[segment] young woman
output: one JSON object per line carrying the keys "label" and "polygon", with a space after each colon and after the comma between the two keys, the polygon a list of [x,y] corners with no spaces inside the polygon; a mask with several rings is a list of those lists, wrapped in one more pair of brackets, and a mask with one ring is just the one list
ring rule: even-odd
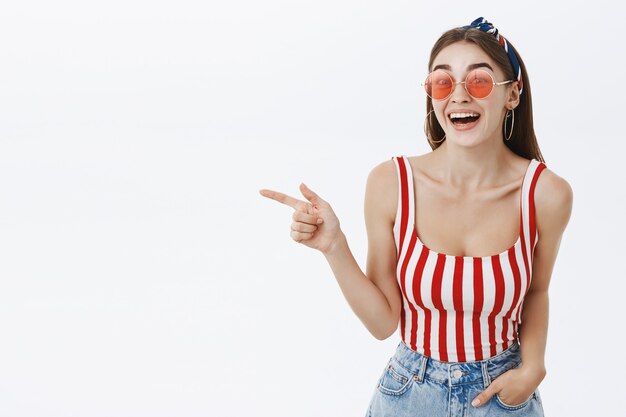
{"label": "young woman", "polygon": [[350,251],[347,240],[329,203],[301,183],[300,189],[308,203],[272,190],[259,190],[262,195],[293,207],[292,239],[324,253],[351,308],[377,340],[386,339],[400,328],[401,340],[381,375],[366,416],[544,416],[538,386],[546,374],[544,359],[548,322],[548,288],[560,241],[572,210],[572,191],[568,183],[546,167],[534,134],[530,85],[523,61],[514,47],[486,19],[478,18],[472,24],[446,31],[433,46],[429,62],[429,74],[424,83],[427,97],[426,135],[433,151],[423,155],[394,157],[373,168],[366,183],[365,216],[368,239],[367,272],[363,273]]}

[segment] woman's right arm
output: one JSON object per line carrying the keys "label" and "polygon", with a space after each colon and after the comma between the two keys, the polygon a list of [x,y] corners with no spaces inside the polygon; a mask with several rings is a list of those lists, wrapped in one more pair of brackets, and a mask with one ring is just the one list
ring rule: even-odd
{"label": "woman's right arm", "polygon": [[391,159],[375,167],[370,173],[367,180],[364,205],[365,220],[368,238],[368,248],[366,274],[364,274],[351,253],[345,236],[341,231],[339,237],[329,249],[323,252],[350,307],[374,337],[383,340],[394,334],[398,326],[401,309],[401,294],[396,278],[396,252],[393,229],[398,197],[398,186],[394,163]]}
{"label": "woman's right arm", "polygon": [[294,208],[291,236],[295,241],[318,250],[324,254],[349,305],[370,332],[378,339],[383,340],[392,335],[397,329],[401,308],[401,295],[396,279],[396,253],[393,229],[398,197],[398,185],[394,162],[389,160],[375,167],[368,176],[365,195],[365,219],[368,237],[367,274],[364,274],[349,248],[347,240],[340,228],[339,221],[329,203],[321,198],[304,184],[300,184],[300,190],[308,202],[300,200],[277,191],[264,189],[259,190],[262,195]]}

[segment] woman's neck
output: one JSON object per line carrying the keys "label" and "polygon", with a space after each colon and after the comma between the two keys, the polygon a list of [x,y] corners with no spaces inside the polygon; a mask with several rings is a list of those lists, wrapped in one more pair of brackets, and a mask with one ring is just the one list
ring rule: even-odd
{"label": "woman's neck", "polygon": [[515,155],[503,142],[499,146],[491,142],[485,142],[478,146],[466,147],[449,144],[447,140],[435,150],[437,165],[442,169],[437,175],[440,180],[453,187],[470,191],[502,184],[505,173],[509,172]]}

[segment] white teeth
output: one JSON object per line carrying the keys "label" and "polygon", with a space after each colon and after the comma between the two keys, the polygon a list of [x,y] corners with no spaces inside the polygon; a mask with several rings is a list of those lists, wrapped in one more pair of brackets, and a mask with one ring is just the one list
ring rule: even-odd
{"label": "white teeth", "polygon": [[475,113],[451,113],[449,117],[452,119],[458,118],[475,117],[479,117],[479,114]]}

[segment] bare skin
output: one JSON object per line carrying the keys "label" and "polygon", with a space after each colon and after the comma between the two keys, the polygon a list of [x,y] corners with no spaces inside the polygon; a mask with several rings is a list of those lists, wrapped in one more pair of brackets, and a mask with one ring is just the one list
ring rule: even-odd
{"label": "bare skin", "polygon": [[[414,177],[416,225],[420,241],[436,252],[461,256],[487,256],[502,252],[512,246],[519,234],[519,197],[523,176],[530,161],[515,154],[506,147],[500,128],[507,109],[515,108],[519,103],[519,92],[516,85],[496,87],[486,100],[474,100],[464,89],[457,86],[448,99],[433,103],[436,115],[446,134],[446,140],[435,150],[427,154],[409,158]],[[351,252],[339,221],[329,203],[303,184],[299,188],[306,200],[300,200],[276,191],[260,189],[262,195],[294,208],[291,237],[297,242],[318,250],[324,254],[350,307],[374,337],[383,341],[397,331],[401,310],[401,295],[396,276],[396,251],[393,229],[397,209],[398,193],[397,171],[392,160],[386,160],[373,168],[367,179],[364,210],[368,241],[366,272],[362,271]],[[535,209],[539,239],[535,248],[531,287],[525,297],[519,334],[522,345],[522,366],[503,373],[475,398],[475,407],[484,404],[496,393],[505,404],[517,405],[527,400],[546,375],[544,360],[548,325],[548,288],[563,233],[571,216],[573,193],[568,183],[549,169],[544,169],[537,181],[535,191]],[[475,45],[460,42],[444,48],[436,58],[434,64],[447,64],[455,79],[463,79],[470,64],[488,62],[493,69],[494,80],[504,80],[504,74],[483,51]],[[447,118],[446,111],[468,109],[479,112],[482,120],[477,127],[467,131],[456,131]]]}

